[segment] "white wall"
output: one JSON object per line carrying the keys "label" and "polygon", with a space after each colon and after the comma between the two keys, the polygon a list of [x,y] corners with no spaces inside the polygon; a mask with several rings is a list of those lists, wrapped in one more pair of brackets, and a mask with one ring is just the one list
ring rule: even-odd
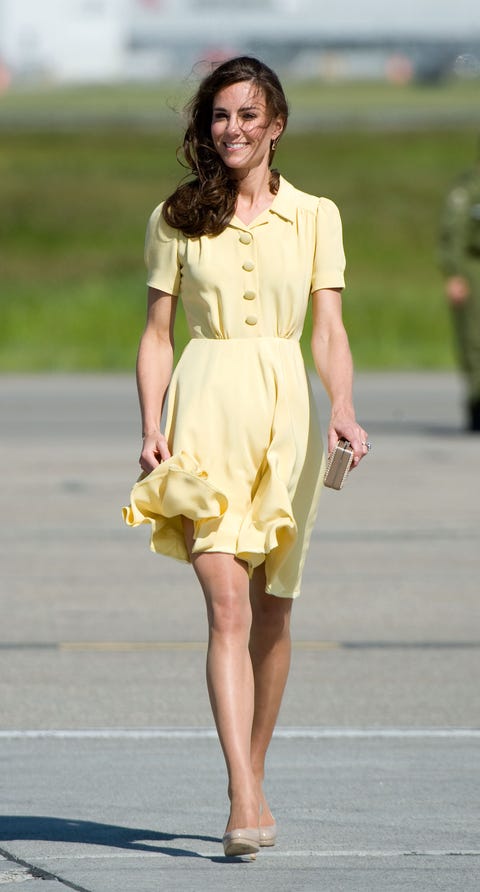
{"label": "white wall", "polygon": [[124,61],[124,48],[126,37],[126,10],[129,0],[2,0],[0,10],[0,53],[5,64],[15,73],[53,79],[77,81],[115,79],[121,72]]}

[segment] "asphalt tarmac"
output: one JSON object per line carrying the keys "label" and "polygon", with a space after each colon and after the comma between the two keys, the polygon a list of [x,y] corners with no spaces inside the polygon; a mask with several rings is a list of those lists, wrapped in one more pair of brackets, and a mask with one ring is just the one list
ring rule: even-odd
{"label": "asphalt tarmac", "polygon": [[[358,374],[356,386],[357,411],[374,448],[340,493],[324,491],[306,568],[303,593],[294,606],[292,670],[269,760],[268,792],[279,826],[278,845],[260,852],[256,860],[223,858],[221,839],[226,817],[225,770],[213,729],[204,680],[206,626],[202,598],[190,568],[149,553],[147,529],[125,529],[119,512],[138,473],[139,425],[133,376],[0,376],[0,553],[1,561],[0,624],[0,886],[7,892],[20,884],[94,892],[307,890],[311,892],[477,891],[480,885],[480,603],[480,516],[479,437],[462,432],[462,381],[454,374]],[[328,404],[315,383],[321,414],[326,422]]]}

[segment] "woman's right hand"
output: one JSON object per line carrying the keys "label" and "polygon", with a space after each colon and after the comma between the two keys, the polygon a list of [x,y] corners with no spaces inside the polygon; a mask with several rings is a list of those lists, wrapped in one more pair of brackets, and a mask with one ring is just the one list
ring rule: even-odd
{"label": "woman's right hand", "polygon": [[139,461],[139,463],[143,471],[148,474],[162,462],[168,459],[171,455],[169,450],[167,441],[163,434],[159,431],[155,431],[144,436],[142,449]]}

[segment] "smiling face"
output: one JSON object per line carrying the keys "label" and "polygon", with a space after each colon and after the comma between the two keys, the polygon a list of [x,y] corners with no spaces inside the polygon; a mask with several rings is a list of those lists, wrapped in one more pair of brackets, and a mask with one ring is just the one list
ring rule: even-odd
{"label": "smiling face", "polygon": [[214,97],[212,116],[211,133],[214,146],[225,165],[232,171],[244,172],[256,168],[268,168],[272,141],[280,135],[283,129],[283,119],[272,117],[267,106],[264,91],[253,83],[248,81],[242,81],[223,88]]}

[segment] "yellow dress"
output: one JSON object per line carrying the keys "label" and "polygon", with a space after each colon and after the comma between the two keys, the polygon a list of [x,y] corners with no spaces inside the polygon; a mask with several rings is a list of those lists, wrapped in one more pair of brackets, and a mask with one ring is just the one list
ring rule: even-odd
{"label": "yellow dress", "polygon": [[161,205],[155,209],[148,224],[145,253],[149,286],[181,297],[191,337],[173,373],[169,389],[166,434],[172,457],[136,483],[123,517],[128,525],[152,524],[151,550],[188,561],[181,519],[182,514],[194,520],[195,552],[230,552],[247,563],[250,573],[265,560],[268,593],[283,597],[296,597],[300,592],[301,575],[321,489],[324,460],[322,439],[299,344],[310,293],[320,288],[343,288],[345,263],[339,212],[330,200],[302,193],[282,178],[271,207],[246,226],[236,216],[219,236],[189,238],[165,224]]}

